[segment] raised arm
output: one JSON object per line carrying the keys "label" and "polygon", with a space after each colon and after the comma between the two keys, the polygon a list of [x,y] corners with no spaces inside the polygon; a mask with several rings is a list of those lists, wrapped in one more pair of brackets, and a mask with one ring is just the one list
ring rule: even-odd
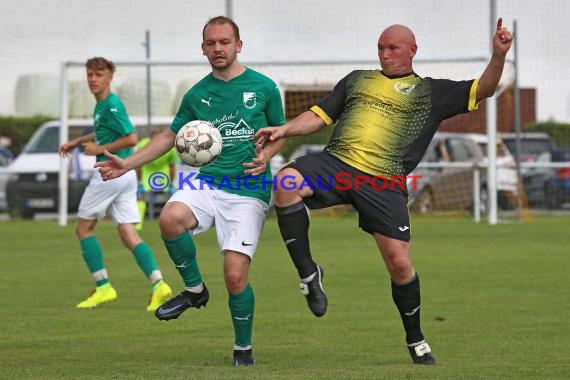
{"label": "raised arm", "polygon": [[493,38],[493,52],[489,63],[479,80],[476,95],[476,101],[478,102],[484,99],[492,96],[495,92],[499,83],[503,70],[507,52],[508,52],[511,46],[513,38],[507,28],[502,26],[502,18],[499,18],[497,22],[497,26],[495,34]]}
{"label": "raised arm", "polygon": [[313,112],[309,110],[301,114],[294,119],[279,127],[267,127],[259,129],[252,138],[258,141],[262,140],[273,141],[284,137],[288,137],[311,134],[318,131],[326,125],[325,121]]}
{"label": "raised arm", "polygon": [[123,159],[106,151],[104,153],[109,159],[108,161],[98,162],[95,165],[99,170],[104,180],[112,179],[120,176],[128,171],[136,168],[143,164],[153,160],[170,150],[174,144],[175,134],[168,128],[152,139],[142,148],[127,158]]}

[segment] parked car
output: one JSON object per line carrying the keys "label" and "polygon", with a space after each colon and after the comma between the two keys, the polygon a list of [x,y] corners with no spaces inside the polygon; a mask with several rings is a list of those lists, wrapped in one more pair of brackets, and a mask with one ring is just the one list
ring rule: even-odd
{"label": "parked car", "polygon": [[7,210],[6,191],[7,182],[9,177],[8,169],[8,165],[12,162],[13,156],[11,152],[5,146],[0,146],[0,211],[4,211]]}
{"label": "parked car", "polygon": [[[545,207],[553,209],[561,207],[563,203],[570,201],[570,167],[566,168],[555,168],[539,166],[538,164],[564,162],[570,162],[570,148],[559,148],[553,140],[548,134],[540,132],[533,133],[521,133],[518,137],[520,140],[521,152],[520,163],[530,163],[530,166],[525,166],[520,169],[526,200],[531,207]],[[505,142],[508,144],[512,151],[516,151],[516,143],[517,135],[513,133],[501,135]],[[532,167],[532,163],[537,163],[536,167]]]}
{"label": "parked car", "polygon": [[[561,207],[563,203],[570,202],[570,166],[566,167],[556,168],[551,173],[552,175],[546,180],[546,198],[548,201],[548,205],[552,208],[557,208]],[[570,148],[558,148],[551,153],[551,161],[555,163],[560,162],[570,162]]]}
{"label": "parked car", "polygon": [[[33,218],[36,212],[56,212],[59,207],[59,184],[58,180],[61,162],[58,152],[59,142],[59,119],[42,124],[32,136],[20,154],[8,168],[9,176],[6,189],[8,211],[12,217],[20,216],[26,218]],[[68,212],[76,212],[82,195],[94,170],[95,157],[84,155],[80,147],[71,154],[71,158],[67,161],[69,177],[68,188]],[[72,119],[68,121],[69,127],[69,140],[90,132],[93,128],[92,119]],[[139,135],[148,134],[148,129],[163,126],[169,126],[171,119],[167,118],[153,119],[152,126],[146,126],[146,118],[132,118],[132,122],[137,128]]]}
{"label": "parked car", "polygon": [[[563,204],[570,201],[570,166],[561,168],[539,167],[532,167],[527,169],[522,176],[523,186],[528,204],[532,207],[545,207],[551,209],[556,209],[561,208]],[[543,154],[535,161],[538,163],[549,163],[570,162],[570,148],[557,148],[549,152]]]}
{"label": "parked car", "polygon": [[[431,142],[419,165],[410,175],[419,176],[416,180],[416,187],[410,186],[412,181],[408,180],[409,204],[410,209],[421,212],[457,210],[468,209],[473,211],[473,200],[474,188],[473,175],[474,167],[479,164],[486,165],[486,154],[487,136],[482,134],[437,132]],[[497,185],[499,205],[504,208],[508,208],[512,206],[517,187],[517,179],[514,159],[502,141],[498,139],[497,152]],[[487,171],[484,167],[480,172],[480,198],[481,212],[486,212],[488,199],[487,186]],[[441,168],[427,167],[421,163],[434,164],[442,164]]]}
{"label": "parked car", "polygon": [[[507,146],[515,158],[517,151],[517,138],[520,142],[520,153],[519,162],[523,163],[526,162],[535,162],[544,155],[551,152],[557,148],[556,144],[547,133],[539,132],[531,132],[527,133],[521,133],[517,135],[516,133],[504,133],[500,135],[501,138]],[[521,167],[521,174],[529,170]]]}
{"label": "parked car", "polygon": [[[497,167],[497,187],[499,194],[499,203],[502,208],[510,208],[514,205],[512,195],[516,195],[518,190],[518,181],[516,169],[516,163],[511,151],[501,138],[497,137],[496,161]],[[487,157],[488,136],[484,134],[471,134],[471,133],[466,136],[478,144],[484,157],[481,163],[484,165],[488,164]]]}

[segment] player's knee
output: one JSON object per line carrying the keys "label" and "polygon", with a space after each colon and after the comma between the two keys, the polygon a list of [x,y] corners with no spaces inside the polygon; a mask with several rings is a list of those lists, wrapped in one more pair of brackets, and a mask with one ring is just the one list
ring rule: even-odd
{"label": "player's knee", "polygon": [[85,224],[77,224],[75,228],[75,233],[76,235],[80,240],[92,235],[94,232],[94,228],[89,225]]}
{"label": "player's knee", "polygon": [[237,269],[226,269],[224,275],[227,290],[233,294],[240,293],[244,289],[247,284],[247,276],[241,271]]}
{"label": "player's knee", "polygon": [[401,261],[394,262],[390,271],[390,277],[398,283],[404,283],[408,281],[413,275],[414,271],[410,263]]}
{"label": "player's knee", "polygon": [[299,198],[298,193],[300,187],[303,179],[299,172],[297,170],[290,168],[285,168],[278,173],[275,180],[274,189],[274,202],[277,207],[285,207],[294,202]]}
{"label": "player's knee", "polygon": [[178,235],[185,231],[182,226],[181,222],[177,219],[169,215],[165,215],[161,214],[159,221],[159,225],[161,233],[165,237],[170,238]]}
{"label": "player's knee", "polygon": [[413,274],[413,268],[410,261],[407,257],[398,257],[391,260],[389,267],[390,274],[392,279],[398,283],[402,283],[407,281]]}

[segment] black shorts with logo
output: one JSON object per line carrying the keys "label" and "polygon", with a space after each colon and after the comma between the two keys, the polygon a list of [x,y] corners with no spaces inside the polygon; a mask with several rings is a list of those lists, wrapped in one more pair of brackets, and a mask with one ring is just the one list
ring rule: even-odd
{"label": "black shorts with logo", "polygon": [[[404,241],[410,241],[410,222],[407,204],[407,191],[405,187],[405,178],[397,178],[389,179],[364,173],[326,152],[320,152],[300,157],[286,166],[297,170],[306,180],[300,186],[308,186],[315,192],[312,196],[302,199],[309,209],[319,209],[342,204],[351,204],[359,214],[359,227],[370,234],[376,232],[388,237]],[[281,187],[288,188],[286,175],[281,181]]]}

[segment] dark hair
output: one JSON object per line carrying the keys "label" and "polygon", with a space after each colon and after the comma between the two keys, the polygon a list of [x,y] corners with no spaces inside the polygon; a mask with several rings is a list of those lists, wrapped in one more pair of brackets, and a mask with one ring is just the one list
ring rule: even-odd
{"label": "dark hair", "polygon": [[208,25],[229,23],[233,29],[236,40],[240,40],[240,34],[238,25],[230,18],[223,16],[218,16],[210,19],[204,26],[202,34],[203,36],[203,41],[205,38],[205,30]]}
{"label": "dark hair", "polygon": [[94,57],[92,58],[87,60],[85,67],[89,69],[98,70],[102,70],[107,69],[111,71],[111,73],[114,73],[116,68],[115,64],[113,62],[102,57]]}

